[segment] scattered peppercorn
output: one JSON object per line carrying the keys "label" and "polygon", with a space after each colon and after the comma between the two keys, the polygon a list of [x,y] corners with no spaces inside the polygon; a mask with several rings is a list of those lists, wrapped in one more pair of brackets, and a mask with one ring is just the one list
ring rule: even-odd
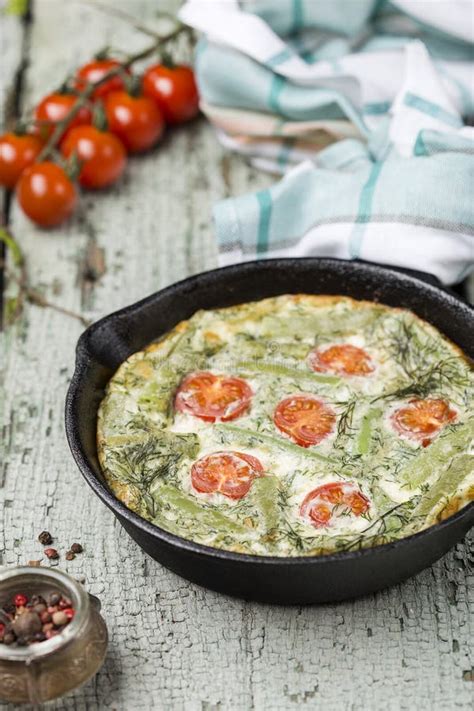
{"label": "scattered peppercorn", "polygon": [[38,643],[56,636],[69,624],[75,613],[71,599],[54,591],[45,597],[38,595],[34,595],[30,597],[20,592],[13,597],[13,602],[9,602],[0,609],[0,644],[22,646]]}
{"label": "scattered peppercorn", "polygon": [[70,561],[76,558],[75,554],[71,549],[69,552],[68,550],[65,556],[66,560]]}
{"label": "scattered peppercorn", "polygon": [[78,554],[83,552],[83,546],[79,543],[75,542],[77,543],[73,543],[70,548],[70,551],[75,554]]}
{"label": "scattered peppercorn", "polygon": [[44,551],[45,555],[50,559],[57,559],[59,558],[59,554],[57,550],[53,548],[46,548]]}
{"label": "scattered peppercorn", "polygon": [[51,535],[48,531],[43,531],[39,534],[38,538],[39,542],[43,545],[50,545],[53,543],[53,539]]}

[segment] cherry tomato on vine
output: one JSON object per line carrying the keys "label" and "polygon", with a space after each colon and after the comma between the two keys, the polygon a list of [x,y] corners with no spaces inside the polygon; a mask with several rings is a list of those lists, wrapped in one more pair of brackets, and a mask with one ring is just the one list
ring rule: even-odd
{"label": "cherry tomato on vine", "polygon": [[162,112],[168,124],[179,124],[192,119],[199,113],[199,97],[193,70],[189,66],[179,65],[169,67],[163,64],[158,64],[150,67],[145,71],[143,78],[143,93],[154,100]]}
{"label": "cherry tomato on vine", "polygon": [[164,121],[160,111],[153,100],[144,96],[135,97],[124,91],[110,92],[105,99],[105,112],[109,130],[120,138],[130,152],[141,152],[150,148],[161,138],[164,128]]}
{"label": "cherry tomato on vine", "polygon": [[77,202],[77,193],[74,185],[62,167],[49,161],[33,164],[24,170],[17,184],[17,199],[25,214],[34,222],[43,227],[52,227],[58,225],[64,221],[72,214]]}
{"label": "cherry tomato on vine", "polygon": [[77,126],[71,130],[62,142],[61,151],[68,159],[74,152],[82,163],[79,176],[79,181],[82,186],[92,189],[99,189],[108,186],[120,178],[126,166],[126,151],[120,140],[110,132],[99,130],[93,126]]}
{"label": "cherry tomato on vine", "polygon": [[[35,109],[35,118],[39,121],[47,121],[53,125],[38,125],[37,129],[40,136],[47,138],[53,133],[54,128],[54,124],[63,119],[77,102],[78,98],[73,94],[68,94],[55,93],[45,96]],[[83,105],[78,111],[63,134],[63,138],[71,128],[80,125],[92,123],[92,115],[90,109]]]}
{"label": "cherry tomato on vine", "polygon": [[21,174],[25,168],[32,164],[40,152],[44,144],[38,136],[27,134],[7,133],[0,137],[0,185],[9,188],[13,188],[17,182]]}
{"label": "cherry tomato on vine", "polygon": [[[89,62],[77,70],[76,77],[75,86],[77,90],[82,91],[86,88],[89,83],[94,83],[98,81],[108,72],[120,66],[120,62],[113,59],[99,59]],[[125,86],[123,77],[119,75],[115,75],[96,88],[92,95],[92,99],[102,98],[112,91],[122,90]],[[130,74],[129,69],[123,69],[125,73]]]}

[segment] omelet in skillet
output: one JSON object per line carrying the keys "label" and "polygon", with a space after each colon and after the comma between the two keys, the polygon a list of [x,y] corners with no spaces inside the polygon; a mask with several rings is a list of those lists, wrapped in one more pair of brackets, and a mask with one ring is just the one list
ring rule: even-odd
{"label": "omelet in skillet", "polygon": [[446,518],[474,499],[474,373],[468,358],[437,330],[408,311],[342,297],[287,295],[217,310],[200,311],[159,340],[123,363],[108,385],[98,418],[98,453],[106,480],[117,497],[141,516],[173,534],[210,546],[253,555],[290,556],[312,555],[371,546],[404,537]]}

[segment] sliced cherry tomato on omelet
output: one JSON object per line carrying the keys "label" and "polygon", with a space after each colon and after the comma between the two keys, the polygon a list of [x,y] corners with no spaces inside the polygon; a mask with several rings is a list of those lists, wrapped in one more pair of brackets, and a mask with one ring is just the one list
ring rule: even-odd
{"label": "sliced cherry tomato on omelet", "polygon": [[248,410],[253,393],[246,381],[237,377],[222,375],[215,375],[209,372],[198,372],[190,374],[184,378],[179,387],[175,397],[175,410],[189,414],[208,422],[223,421],[223,422],[235,419]]}
{"label": "sliced cherry tomato on omelet", "polygon": [[457,413],[449,404],[446,400],[442,399],[426,398],[428,399],[413,399],[407,405],[397,409],[391,416],[391,422],[395,429],[401,434],[411,439],[420,440],[424,447],[428,445],[436,434],[444,427],[457,419]]}
{"label": "sliced cherry tomato on omelet", "polygon": [[314,349],[309,355],[308,360],[311,369],[317,372],[328,372],[345,376],[366,376],[373,372],[375,368],[374,364],[368,353],[362,348],[349,344],[338,344],[327,347]]}
{"label": "sliced cherry tomato on omelet", "polygon": [[191,479],[193,487],[200,493],[220,493],[231,499],[240,499],[248,493],[254,479],[262,475],[263,471],[263,466],[257,458],[250,455],[238,452],[218,452],[205,456],[194,463],[191,472]]}
{"label": "sliced cherry tomato on omelet", "polygon": [[358,486],[351,482],[332,482],[316,488],[307,495],[300,507],[300,515],[309,520],[312,525],[318,528],[328,526],[334,517],[351,514],[355,516],[359,516],[367,512],[370,507],[370,501],[360,490]]}
{"label": "sliced cherry tomato on omelet", "polygon": [[321,400],[311,395],[295,395],[286,398],[279,403],[274,412],[274,423],[279,430],[287,435],[297,444],[303,447],[307,447],[318,444],[333,431],[336,420],[336,415],[332,408]]}

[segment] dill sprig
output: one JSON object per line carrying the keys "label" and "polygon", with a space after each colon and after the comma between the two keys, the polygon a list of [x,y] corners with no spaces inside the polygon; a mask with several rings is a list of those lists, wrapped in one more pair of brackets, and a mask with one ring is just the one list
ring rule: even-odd
{"label": "dill sprig", "polygon": [[450,357],[432,365],[424,371],[418,374],[414,374],[410,376],[410,382],[399,388],[388,393],[383,393],[379,396],[371,401],[373,403],[381,399],[402,399],[408,396],[412,396],[425,397],[431,394],[442,391],[448,387],[461,390],[469,386],[469,377],[468,372],[462,372],[459,366],[459,359],[455,357]]}
{"label": "dill sprig", "polygon": [[[420,497],[414,497],[414,499],[396,505],[389,509],[383,514],[376,519],[368,526],[355,538],[340,539],[337,543],[338,550],[345,551],[386,543],[399,537],[405,527],[414,520],[411,514],[414,504]],[[369,531],[373,531],[372,535],[367,535]]]}

